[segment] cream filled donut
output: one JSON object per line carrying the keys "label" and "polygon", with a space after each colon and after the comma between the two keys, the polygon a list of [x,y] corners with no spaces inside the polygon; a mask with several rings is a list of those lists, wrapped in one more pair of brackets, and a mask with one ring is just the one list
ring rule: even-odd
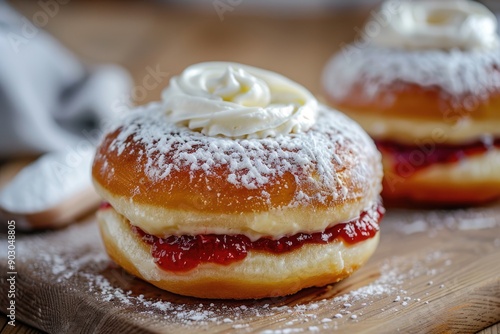
{"label": "cream filled donut", "polygon": [[184,295],[207,298],[258,298],[287,295],[309,286],[320,286],[346,278],[372,255],[379,240],[378,225],[384,212],[378,196],[381,190],[382,168],[380,156],[372,141],[358,125],[342,114],[317,103],[316,99],[303,87],[276,73],[234,63],[213,62],[193,65],[172,80],[163,93],[163,100],[130,112],[106,135],[97,152],[92,171],[95,188],[106,201],[97,214],[106,249],[113,259],[129,272],[165,290]]}
{"label": "cream filled donut", "polygon": [[387,1],[367,24],[363,38],[332,57],[323,72],[323,85],[330,103],[353,118],[372,136],[382,154],[385,174],[383,197],[392,201],[412,200],[425,203],[459,205],[480,203],[500,197],[500,50],[496,16],[480,3],[464,0],[438,1],[425,0],[421,1]]}

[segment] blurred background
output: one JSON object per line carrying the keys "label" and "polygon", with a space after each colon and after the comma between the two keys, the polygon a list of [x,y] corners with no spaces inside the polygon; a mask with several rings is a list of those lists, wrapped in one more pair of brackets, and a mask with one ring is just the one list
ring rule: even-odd
{"label": "blurred background", "polygon": [[[159,99],[171,76],[179,74],[186,66],[203,61],[228,61],[239,62],[279,72],[302,84],[322,100],[321,73],[329,57],[360,36],[365,22],[380,4],[379,0],[180,0],[116,1],[68,0],[0,1],[0,50],[0,69],[4,72],[0,78],[0,159],[38,155],[47,152],[65,149],[65,144],[74,145],[82,138],[82,132],[94,130],[100,121],[113,113],[125,110],[131,105],[139,105]],[[492,10],[500,10],[500,0],[483,0]]]}
{"label": "blurred background", "polygon": [[[63,144],[76,145],[82,137],[82,133],[96,128],[99,122],[113,113],[125,110],[131,105],[139,105],[159,99],[171,76],[178,74],[189,65],[205,61],[228,61],[239,62],[279,72],[302,84],[322,100],[321,75],[324,65],[331,56],[360,36],[365,22],[380,4],[379,0],[180,0],[116,1],[64,0],[13,1],[0,0],[0,50],[0,68],[3,72],[0,81],[0,159],[37,155],[66,148]],[[493,10],[500,10],[500,0],[482,0]]]}
{"label": "blurred background", "polygon": [[[205,61],[228,61],[239,62],[276,71],[302,84],[322,100],[321,75],[324,65],[331,56],[359,37],[365,22],[382,1],[376,0],[172,0],[125,1],[65,0],[8,1],[0,0],[0,78],[0,162],[25,157],[35,157],[47,152],[66,150],[79,144],[88,132],[97,128],[102,119],[111,119],[114,113],[126,110],[131,105],[139,105],[160,99],[161,92],[168,84],[170,77],[178,74],[189,65]],[[493,10],[500,10],[500,0],[483,0]],[[0,186],[4,178],[0,174]]]}
{"label": "blurred background", "polygon": [[[262,67],[282,73],[301,83],[317,94],[321,94],[320,79],[321,71],[327,59],[344,44],[352,41],[370,13],[381,2],[377,0],[310,0],[306,1],[274,0],[177,0],[151,1],[115,1],[44,0],[40,1],[11,1],[12,6],[32,21],[41,20],[44,11],[48,19],[39,27],[46,30],[87,63],[117,63],[129,70],[136,84],[140,84],[147,72],[147,67],[158,67],[172,75],[177,74],[188,65],[201,61],[218,60],[236,61]],[[140,103],[158,99],[166,81],[140,98]],[[499,8],[500,1],[486,0],[487,5]]]}
{"label": "blurred background", "polygon": [[[317,0],[301,1],[279,0],[187,0],[143,1],[104,1],[55,0],[51,1],[12,1],[11,5],[32,22],[47,23],[39,26],[52,35],[87,64],[106,63],[116,63],[125,67],[131,74],[136,84],[140,84],[147,73],[147,67],[158,67],[172,75],[178,74],[188,65],[202,61],[219,60],[240,62],[280,72],[303,84],[315,93],[321,93],[320,76],[322,68],[327,60],[342,44],[352,41],[356,34],[355,27],[361,28],[371,9],[378,5],[378,0]],[[147,96],[136,96],[136,102],[141,103],[157,99],[168,81],[147,92]]]}
{"label": "blurred background", "polygon": [[[160,99],[161,91],[168,85],[169,79],[191,64],[206,61],[228,61],[239,62],[276,71],[304,85],[321,99],[321,72],[327,60],[344,45],[351,42],[363,27],[364,22],[379,2],[375,0],[179,0],[119,1],[65,0],[0,1],[0,209],[10,213],[29,215],[49,212],[65,200],[92,189],[89,175],[95,146],[103,132],[98,128],[132,106]],[[40,156],[44,157],[20,173],[20,169]],[[49,186],[57,190],[50,193],[46,191]],[[88,206],[97,204],[97,196]],[[84,209],[76,211],[72,217],[82,213]]]}

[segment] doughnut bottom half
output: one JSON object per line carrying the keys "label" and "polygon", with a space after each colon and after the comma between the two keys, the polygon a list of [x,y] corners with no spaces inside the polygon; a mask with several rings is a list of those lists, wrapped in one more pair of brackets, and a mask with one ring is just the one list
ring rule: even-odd
{"label": "doughnut bottom half", "polygon": [[409,201],[432,205],[442,205],[455,206],[479,204],[489,202],[500,198],[500,149],[495,149],[486,153],[465,158],[457,162],[431,165],[408,176],[395,173],[392,166],[393,157],[389,154],[383,154],[384,175],[382,196],[386,204],[402,204]]}
{"label": "doughnut bottom half", "polygon": [[327,244],[306,244],[296,250],[282,254],[254,251],[249,251],[247,257],[241,261],[225,265],[204,263],[187,272],[172,272],[161,269],[154,261],[150,251],[150,246],[141,240],[131,228],[128,220],[110,207],[98,211],[98,220],[105,247],[110,257],[128,272],[164,290],[183,295],[203,298],[222,299],[254,299],[289,295],[307,287],[322,286],[339,281],[349,276],[369,259],[379,243],[379,232],[372,238],[350,245],[338,240]]}

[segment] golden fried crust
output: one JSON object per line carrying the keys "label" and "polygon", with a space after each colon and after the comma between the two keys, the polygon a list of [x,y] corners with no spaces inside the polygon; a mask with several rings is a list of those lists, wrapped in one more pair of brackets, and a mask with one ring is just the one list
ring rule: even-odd
{"label": "golden fried crust", "polygon": [[500,85],[498,80],[500,73],[500,58],[499,49],[485,50],[411,50],[379,47],[372,45],[353,44],[351,50],[362,50],[363,52],[347,53],[343,51],[333,56],[327,63],[323,72],[323,86],[332,105],[342,111],[384,117],[399,117],[417,121],[440,121],[457,122],[459,119],[477,121],[491,120],[496,122],[500,121]]}
{"label": "golden fried crust", "polygon": [[[318,181],[321,176],[315,171],[307,172],[297,175],[287,172],[282,175],[270,178],[267,183],[256,189],[250,189],[233,184],[228,181],[231,171],[225,166],[214,168],[208,173],[203,170],[190,170],[189,166],[180,166],[171,172],[167,179],[152,180],[146,173],[147,157],[136,153],[145,150],[141,143],[129,140],[129,153],[119,155],[109,147],[121,130],[117,130],[107,136],[99,148],[93,166],[92,174],[95,182],[112,194],[133,199],[134,203],[141,203],[168,208],[180,208],[207,213],[230,213],[261,212],[286,206],[292,204],[297,193],[304,193],[310,197],[309,204],[315,208],[325,208],[343,205],[347,202],[363,202],[363,198],[368,197],[372,200],[376,198],[381,174],[378,153],[374,147],[370,155],[353,158],[350,143],[336,148],[336,156],[343,163],[329,173],[335,173],[349,195],[346,197],[334,195],[343,189],[328,189],[328,186],[319,182],[310,182],[311,178]],[[314,195],[323,191],[331,193],[325,199]],[[167,151],[167,161],[172,159]],[[367,206],[361,205],[359,212]]]}
{"label": "golden fried crust", "polygon": [[320,286],[336,282],[350,275],[372,255],[379,241],[379,232],[373,238],[351,245],[336,241],[328,244],[307,244],[291,252],[282,254],[273,254],[264,252],[250,251],[244,260],[228,265],[202,264],[190,271],[182,273],[164,271],[155,264],[148,245],[141,240],[132,230],[128,221],[111,208],[98,211],[98,219],[105,246],[111,258],[130,273],[160,288],[179,294],[196,297],[220,299],[224,298],[239,299],[253,299],[289,295],[307,287]]}
{"label": "golden fried crust", "polygon": [[[414,51],[374,47],[365,45],[363,51],[349,56],[338,54],[331,58],[324,71],[324,87],[328,100],[332,106],[347,114],[359,123],[373,139],[415,146],[419,150],[421,146],[445,144],[458,146],[479,141],[486,137],[500,138],[500,96],[499,73],[500,57],[497,49],[487,51],[439,50]],[[497,149],[485,154],[467,157],[456,163],[436,163],[402,177],[393,171],[391,152],[382,151],[384,168],[383,197],[386,202],[404,203],[410,201],[434,205],[466,205],[482,203],[500,197],[500,162]]]}
{"label": "golden fried crust", "polygon": [[356,121],[374,138],[378,140],[390,141],[407,145],[438,144],[447,144],[459,146],[464,143],[468,143],[477,141],[484,137],[484,134],[489,134],[494,137],[500,137],[500,127],[498,123],[487,119],[481,121],[477,120],[468,120],[458,123],[444,119],[438,121],[418,120],[401,116],[403,117],[382,116],[374,114],[350,112],[345,112]]}
{"label": "golden fried crust", "polygon": [[465,205],[480,204],[500,198],[500,150],[496,149],[483,154],[468,157],[458,162],[442,164],[435,164],[414,172],[409,175],[399,175],[394,172],[391,154],[386,152],[383,156],[383,161],[385,174],[382,195],[387,202],[398,204],[411,200],[421,203],[441,205]]}
{"label": "golden fried crust", "polygon": [[[178,166],[178,170],[173,170],[167,179],[152,180],[146,173],[147,155],[140,156],[138,152],[146,150],[144,146],[130,138],[128,142],[130,146],[130,153],[119,155],[109,147],[121,130],[117,130],[107,136],[99,148],[93,167],[93,176],[98,185],[115,195],[133,199],[134,203],[141,203],[169,208],[182,208],[207,213],[233,213],[262,211],[267,210],[269,206],[278,207],[289,203],[298,189],[293,175],[287,173],[279,178],[275,178],[258,189],[249,189],[232,184],[227,181],[231,172],[226,168],[222,167],[214,168],[208,174],[203,170],[190,171],[189,166]],[[264,191],[270,194],[270,206],[260,194]],[[166,161],[172,160],[171,152],[167,152]],[[317,189],[308,189],[306,184],[302,190],[312,192]],[[109,175],[110,170],[114,170],[114,176]],[[106,163],[109,168],[102,168]]]}
{"label": "golden fried crust", "polygon": [[[310,129],[316,134],[306,133],[265,142],[251,139],[240,145],[225,138],[210,138],[167,124],[152,123],[156,132],[166,132],[154,140],[170,140],[169,144],[147,146],[142,140],[144,127],[123,126],[106,136],[99,148],[94,161],[92,173],[96,191],[121,214],[145,231],[155,235],[212,233],[225,234],[244,234],[250,237],[278,236],[300,232],[318,232],[334,224],[353,219],[377,200],[381,190],[382,170],[379,153],[371,140],[358,125],[343,115],[333,110],[325,110],[318,119],[318,127]],[[265,181],[255,186],[244,186],[245,175],[241,176],[242,182],[234,182],[235,172],[231,169],[234,161],[242,161],[257,170],[266,170],[278,161],[282,166],[280,173],[265,175]],[[212,163],[211,168],[194,168],[177,157],[181,155],[191,158],[202,150],[204,157],[215,157],[221,153],[228,154],[227,145],[238,145],[238,151],[229,157],[229,161],[222,163]],[[151,161],[169,167],[168,176],[156,177],[151,175]],[[176,131],[183,131],[181,139],[194,144],[180,152]],[[116,142],[121,140],[122,149],[116,149]],[[292,155],[302,149],[302,156]],[[249,171],[243,168],[238,172],[245,173]],[[258,151],[252,148],[260,144]],[[271,160],[274,153],[277,160]]]}
{"label": "golden fried crust", "polygon": [[[479,121],[490,120],[500,123],[500,91],[491,92],[487,99],[466,95],[454,98],[453,102],[445,97],[447,93],[439,87],[424,87],[407,83],[396,83],[392,86],[380,87],[380,93],[369,102],[362,94],[364,84],[360,81],[352,87],[342,100],[329,97],[330,104],[339,110],[353,114],[358,113],[362,115],[366,114],[381,117],[403,117],[409,120],[424,121],[447,121],[452,123],[462,118]],[[387,103],[387,96],[391,96],[391,103]]]}

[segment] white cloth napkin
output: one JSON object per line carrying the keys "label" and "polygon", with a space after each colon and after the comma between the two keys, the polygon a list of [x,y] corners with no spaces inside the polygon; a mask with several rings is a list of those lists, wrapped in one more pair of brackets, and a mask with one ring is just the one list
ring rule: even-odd
{"label": "white cloth napkin", "polygon": [[33,24],[14,10],[5,2],[0,0],[0,158],[7,158],[64,150],[77,144],[91,129],[96,127],[103,118],[111,117],[113,103],[131,91],[131,78],[125,70],[115,65],[99,66],[88,68],[51,36]]}
{"label": "white cloth napkin", "polygon": [[[126,70],[114,65],[103,65],[90,68],[84,65],[55,39],[15,11],[5,1],[0,0],[0,158],[10,159],[19,156],[43,154],[38,160],[23,170],[0,191],[0,211],[23,216],[49,211],[70,198],[92,190],[90,168],[100,132],[97,128],[103,120],[106,124],[115,117],[112,106],[124,101],[130,93],[132,81]],[[97,195],[93,194],[96,205],[98,201]],[[71,223],[70,217],[63,223]],[[28,223],[24,228],[31,228]],[[51,226],[49,221],[45,226]]]}

